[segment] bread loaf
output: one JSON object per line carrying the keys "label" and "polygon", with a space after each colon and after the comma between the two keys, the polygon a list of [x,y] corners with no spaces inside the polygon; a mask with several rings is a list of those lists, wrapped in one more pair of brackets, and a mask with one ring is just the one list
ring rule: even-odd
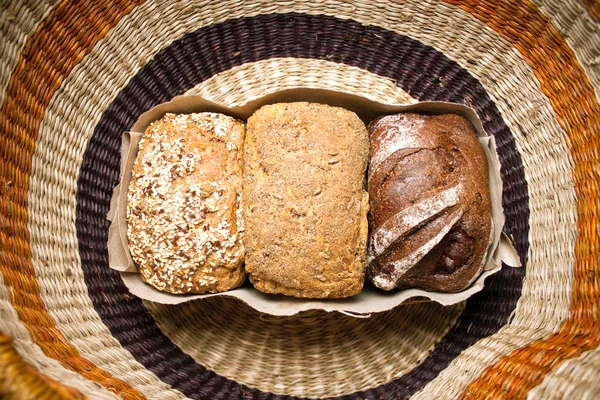
{"label": "bread loaf", "polygon": [[376,286],[386,290],[415,287],[430,291],[455,292],[465,289],[480,275],[491,240],[492,225],[487,162],[471,123],[461,116],[450,114],[430,116],[407,113],[382,117],[372,122],[369,127],[371,146],[368,187],[370,199],[369,277]]}
{"label": "bread loaf", "polygon": [[246,252],[246,269],[255,288],[266,293],[280,293],[291,296],[309,298],[338,298],[351,296],[360,292],[363,286],[366,261],[368,195],[365,189],[365,176],[369,150],[368,135],[365,125],[354,113],[337,107],[301,102],[269,105],[257,110],[247,123],[243,189],[244,208],[247,231],[244,237]]}
{"label": "bread loaf", "polygon": [[127,213],[129,249],[144,281],[160,290],[172,293],[192,293],[221,292],[238,286],[246,279],[242,264],[244,253],[242,242],[243,226],[241,198],[243,143],[245,131],[243,123],[225,115],[210,113],[183,115],[166,114],[162,119],[153,123],[143,134],[134,166],[132,179],[129,187]]}

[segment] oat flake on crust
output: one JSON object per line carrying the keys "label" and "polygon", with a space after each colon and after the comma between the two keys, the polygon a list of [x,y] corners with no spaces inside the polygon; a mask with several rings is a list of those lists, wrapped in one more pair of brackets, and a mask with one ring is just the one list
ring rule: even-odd
{"label": "oat flake on crust", "polygon": [[243,229],[241,210],[241,162],[244,127],[241,122],[224,115],[212,113],[182,115],[167,114],[148,128],[141,139],[129,190],[127,211],[129,248],[144,280],[158,289],[174,293],[198,293],[223,291],[239,285],[245,279],[241,265],[244,251],[241,240]]}

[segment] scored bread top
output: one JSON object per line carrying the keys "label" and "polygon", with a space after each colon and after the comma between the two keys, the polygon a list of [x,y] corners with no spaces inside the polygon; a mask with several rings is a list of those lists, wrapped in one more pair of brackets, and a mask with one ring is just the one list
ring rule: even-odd
{"label": "scored bread top", "polygon": [[173,293],[198,293],[223,291],[240,285],[245,277],[242,265],[244,253],[241,237],[244,230],[241,205],[241,184],[243,145],[245,128],[242,122],[221,114],[213,113],[199,113],[183,115],[168,114],[148,127],[139,144],[139,152],[133,168],[133,176],[129,187],[127,213],[129,246],[132,257],[138,266],[142,279],[158,289]]}
{"label": "scored bread top", "polygon": [[428,291],[457,292],[469,286],[480,275],[492,238],[492,222],[487,160],[471,123],[464,117],[454,114],[429,115],[408,113],[379,117],[370,124],[371,154],[368,184],[371,204],[370,217],[369,275],[375,286],[386,290],[415,287]]}

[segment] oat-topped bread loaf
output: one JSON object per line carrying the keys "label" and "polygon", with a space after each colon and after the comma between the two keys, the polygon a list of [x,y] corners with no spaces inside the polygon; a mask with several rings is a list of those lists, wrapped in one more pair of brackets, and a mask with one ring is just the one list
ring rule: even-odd
{"label": "oat-topped bread loaf", "polygon": [[366,258],[368,195],[365,190],[365,175],[368,158],[368,135],[365,125],[355,114],[345,109],[319,104],[300,102],[268,105],[261,108],[248,120],[245,147],[244,186],[244,211],[247,230],[244,237],[246,252],[246,269],[254,286],[260,291],[309,298],[338,298],[351,296],[360,292],[363,286]]}
{"label": "oat-topped bread loaf", "polygon": [[127,213],[129,249],[144,281],[160,290],[172,293],[192,293],[221,292],[239,286],[245,279],[243,265],[244,250],[242,245],[243,223],[241,205],[241,191],[245,126],[241,121],[215,112],[183,115],[166,114],[162,119],[153,123],[143,134],[134,166],[132,179],[129,187]]}
{"label": "oat-topped bread loaf", "polygon": [[370,124],[371,155],[369,171],[370,217],[369,267],[368,273],[375,286],[386,290],[415,287],[430,291],[455,292],[465,289],[480,275],[492,237],[492,225],[487,160],[470,122],[461,116],[449,114],[431,116],[406,113],[379,118]]}

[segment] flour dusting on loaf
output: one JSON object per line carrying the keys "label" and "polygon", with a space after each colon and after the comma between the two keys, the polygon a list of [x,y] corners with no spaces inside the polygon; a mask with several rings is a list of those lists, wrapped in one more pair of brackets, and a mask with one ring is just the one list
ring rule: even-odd
{"label": "flour dusting on loaf", "polygon": [[225,115],[214,113],[181,114],[167,114],[148,128],[141,139],[128,194],[127,216],[129,248],[143,280],[160,290],[172,293],[198,293],[223,291],[239,286],[246,277],[242,265],[244,254],[242,239],[244,229],[241,200],[241,194],[243,145],[245,130],[243,123]]}
{"label": "flour dusting on loaf", "polygon": [[379,118],[370,124],[371,154],[369,175],[370,213],[370,237],[368,274],[375,286],[386,290],[414,287],[430,291],[457,292],[469,286],[481,273],[492,238],[492,223],[487,161],[471,124],[463,117],[454,114],[430,115],[404,113]]}

